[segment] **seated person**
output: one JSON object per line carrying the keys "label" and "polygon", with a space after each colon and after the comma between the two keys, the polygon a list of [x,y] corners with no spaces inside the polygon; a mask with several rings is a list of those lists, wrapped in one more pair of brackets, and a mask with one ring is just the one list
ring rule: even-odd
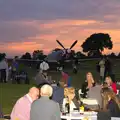
{"label": "seated person", "polygon": [[86,80],[84,84],[83,82],[82,88],[81,90],[83,90],[80,92],[84,93],[80,96],[83,98],[86,98],[87,97],[87,93],[91,87],[95,86],[95,81],[94,81],[92,73],[88,72],[86,75]]}
{"label": "seated person", "polygon": [[[102,101],[101,90],[101,86],[99,81],[96,81],[96,85],[95,86],[90,88],[88,92],[88,98],[95,99],[97,100],[99,106],[94,105],[96,106],[94,107],[99,107],[102,108]],[[98,108],[98,109],[99,109],[100,108]]]}
{"label": "seated person", "polygon": [[105,79],[105,81],[107,84],[109,88],[111,88],[117,95],[117,90],[116,83],[113,82],[110,76],[107,76]]}
{"label": "seated person", "polygon": [[[75,89],[72,87],[68,87],[70,88],[65,88],[64,92],[65,98],[63,100],[63,106],[65,106],[66,102],[68,102],[70,105],[70,111],[73,111],[74,108],[79,108],[80,106],[80,102],[76,99],[75,94]],[[67,100],[68,100],[69,101],[67,101]]]}
{"label": "seated person", "polygon": [[49,82],[47,74],[45,71],[44,73],[41,71],[39,71],[35,78],[36,85],[39,85],[44,83],[49,84],[50,84],[50,80]]}
{"label": "seated person", "polygon": [[64,86],[64,82],[60,82],[56,85],[58,86],[52,86],[53,90],[52,100],[53,100],[57,102],[61,105],[63,103],[64,93],[64,88],[63,88]]}
{"label": "seated person", "polygon": [[[45,85],[41,87],[41,91],[40,95],[41,95],[40,99],[39,99],[34,102],[33,103],[31,107],[30,116],[30,120],[61,120],[60,117],[60,109],[58,103],[57,103],[52,100],[50,100],[51,95],[52,97],[53,90],[51,86],[49,85]],[[22,118],[21,120],[23,120]]]}
{"label": "seated person", "polygon": [[120,117],[120,104],[118,99],[115,93],[109,88],[104,88],[103,87],[102,91],[101,95],[102,93],[103,103],[103,109],[104,111],[108,111],[110,113],[111,117]]}

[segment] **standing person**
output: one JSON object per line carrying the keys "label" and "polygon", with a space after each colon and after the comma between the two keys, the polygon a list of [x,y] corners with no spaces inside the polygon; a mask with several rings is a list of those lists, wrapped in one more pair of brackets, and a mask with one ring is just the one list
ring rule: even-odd
{"label": "standing person", "polygon": [[0,76],[0,82],[2,83],[6,83],[7,81],[6,80],[8,79],[6,79],[8,68],[8,64],[6,63],[5,56],[2,56],[2,59],[0,63],[0,72],[1,76],[0,74],[1,78]]}
{"label": "standing person", "polygon": [[51,86],[49,85],[43,85],[41,88],[41,95],[40,99],[37,100],[32,104],[31,109],[30,116],[30,120],[61,120],[60,115],[60,111],[59,104],[55,102],[54,101],[49,99],[52,95],[53,94],[53,90]]}
{"label": "standing person", "polygon": [[68,80],[69,76],[68,73],[61,71],[62,76],[62,80],[65,84],[65,86],[68,86]]}
{"label": "standing person", "polygon": [[40,69],[43,73],[43,71],[48,71],[49,67],[49,64],[44,60],[40,65]]}
{"label": "standing person", "polygon": [[13,60],[11,67],[11,75],[12,83],[16,82],[15,81],[15,76],[18,70],[18,68],[19,66],[17,61],[15,60],[17,59],[16,56]]}
{"label": "standing person", "polygon": [[8,62],[6,58],[5,59],[7,65],[6,74],[6,81],[8,81],[9,77],[9,71]]}
{"label": "standing person", "polygon": [[19,99],[16,103],[12,111],[11,116],[11,120],[30,120],[30,111],[32,102],[39,98],[40,92],[39,94],[39,89],[35,87],[32,87],[29,91],[29,93]]}
{"label": "standing person", "polygon": [[104,82],[105,70],[105,59],[103,57],[99,63],[100,69],[100,74],[101,82]]}
{"label": "standing person", "polygon": [[110,59],[107,57],[105,61],[105,77],[109,75],[109,76],[112,75],[112,68]]}
{"label": "standing person", "polygon": [[78,70],[77,72],[77,65],[75,61],[74,60],[72,65],[73,67],[73,73],[77,74]]}

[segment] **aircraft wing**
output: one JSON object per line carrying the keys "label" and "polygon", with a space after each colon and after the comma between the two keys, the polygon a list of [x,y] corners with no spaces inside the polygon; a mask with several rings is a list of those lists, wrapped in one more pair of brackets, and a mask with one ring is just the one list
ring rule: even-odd
{"label": "aircraft wing", "polygon": [[50,53],[46,58],[46,60],[51,61],[57,61],[62,59],[61,55],[62,53],[62,51],[57,51]]}

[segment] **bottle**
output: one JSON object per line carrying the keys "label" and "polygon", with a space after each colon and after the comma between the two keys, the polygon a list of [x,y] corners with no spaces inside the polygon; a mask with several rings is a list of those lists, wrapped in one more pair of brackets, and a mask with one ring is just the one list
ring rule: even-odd
{"label": "bottle", "polygon": [[81,109],[79,109],[81,114],[85,113],[84,112],[84,107],[83,103],[81,103],[80,108]]}
{"label": "bottle", "polygon": [[66,101],[65,108],[66,114],[69,114],[70,112],[70,104],[69,106],[68,97]]}

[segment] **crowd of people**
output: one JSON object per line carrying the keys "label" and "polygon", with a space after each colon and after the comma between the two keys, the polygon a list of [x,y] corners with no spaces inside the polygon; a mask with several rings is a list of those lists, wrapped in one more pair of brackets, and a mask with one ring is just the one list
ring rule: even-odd
{"label": "crowd of people", "polygon": [[[95,81],[93,77],[92,73],[88,72],[86,75],[86,80],[82,86],[82,90],[83,94],[78,95],[81,97],[78,97],[76,93],[78,93],[74,87],[70,86],[68,88],[68,84],[63,80],[60,80],[58,83],[54,82],[50,83],[42,82],[39,86],[30,88],[29,92],[25,95],[19,99],[17,101],[13,108],[10,116],[12,120],[36,120],[40,119],[49,120],[61,120],[60,116],[62,111],[63,111],[63,105],[64,107],[66,103],[69,103],[70,109],[70,111],[74,111],[73,110],[78,108],[78,110],[81,105],[84,105],[86,111],[87,110],[93,110],[98,112],[98,117],[101,118],[97,120],[107,120],[106,116],[107,117],[120,117],[120,99],[117,95],[117,93],[116,84],[112,82],[112,80],[108,75],[105,80],[106,81],[102,84],[101,85],[100,81]],[[90,98],[95,99],[98,101],[98,105],[96,107],[95,105],[91,106],[87,105],[82,102],[81,98],[85,98],[84,97],[88,99]],[[103,115],[104,117],[106,119],[103,119]]]}
{"label": "crowd of people", "polygon": [[[46,120],[61,120],[61,112],[63,112],[66,105],[66,102],[69,106],[69,111],[73,111],[75,109],[79,109],[81,105],[85,107],[83,108],[87,111],[97,111],[98,113],[98,120],[107,120],[108,118],[115,117],[120,117],[120,98],[119,94],[117,92],[117,86],[115,82],[112,79],[109,73],[111,72],[108,72],[105,76],[105,69],[104,71],[104,75],[103,77],[103,63],[105,64],[104,60],[103,59],[99,62],[100,68],[100,73],[102,70],[102,73],[99,74],[102,75],[101,81],[99,80],[95,80],[94,77],[90,71],[86,75],[86,79],[82,85],[81,89],[81,93],[80,93],[72,86],[71,81],[71,77],[66,73],[61,70],[62,79],[58,82],[50,80],[52,79],[47,74],[48,68],[49,70],[49,65],[47,62],[43,61],[40,65],[40,70],[35,78],[36,84],[36,86],[31,88],[30,89],[28,93],[16,101],[15,105],[13,107],[10,117],[11,120],[39,120],[37,119]],[[84,104],[82,100],[83,98],[86,99],[93,99],[97,100],[98,105],[90,105]],[[0,116],[3,117],[2,111],[1,113],[0,111]]]}

